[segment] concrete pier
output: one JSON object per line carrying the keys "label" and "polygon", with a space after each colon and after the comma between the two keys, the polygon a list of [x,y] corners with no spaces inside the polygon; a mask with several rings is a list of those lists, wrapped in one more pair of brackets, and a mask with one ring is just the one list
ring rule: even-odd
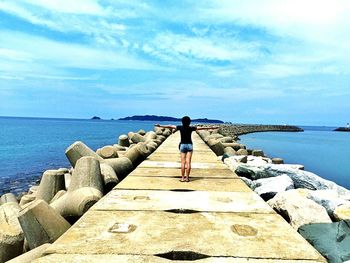
{"label": "concrete pier", "polygon": [[326,260],[281,217],[277,214],[255,193],[248,188],[243,181],[226,167],[200,138],[197,134],[193,134],[194,150],[190,182],[180,182],[180,155],[178,149],[179,133],[174,133],[151,155],[110,192],[97,203],[73,226],[45,251],[45,255],[33,262],[166,262],[170,260],[206,262],[326,262]]}

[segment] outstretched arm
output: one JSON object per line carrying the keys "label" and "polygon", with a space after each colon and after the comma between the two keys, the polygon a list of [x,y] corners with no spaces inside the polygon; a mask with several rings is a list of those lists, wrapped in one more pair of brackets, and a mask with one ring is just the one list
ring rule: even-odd
{"label": "outstretched arm", "polygon": [[176,126],[172,125],[165,125],[155,124],[156,127],[165,128],[172,129],[176,129]]}
{"label": "outstretched arm", "polygon": [[221,126],[218,126],[214,127],[197,127],[197,131],[200,130],[213,130],[221,128],[219,127]]}

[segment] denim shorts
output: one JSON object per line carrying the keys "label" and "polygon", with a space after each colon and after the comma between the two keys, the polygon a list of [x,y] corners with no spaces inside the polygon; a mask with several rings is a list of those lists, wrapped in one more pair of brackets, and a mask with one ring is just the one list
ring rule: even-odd
{"label": "denim shorts", "polygon": [[193,145],[191,144],[180,144],[180,152],[183,153],[192,152],[193,150]]}

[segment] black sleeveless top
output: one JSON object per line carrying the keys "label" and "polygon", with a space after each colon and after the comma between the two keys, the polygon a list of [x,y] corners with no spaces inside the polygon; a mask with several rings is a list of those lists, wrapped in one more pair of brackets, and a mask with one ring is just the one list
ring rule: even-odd
{"label": "black sleeveless top", "polygon": [[181,135],[181,139],[180,144],[192,144],[191,135],[192,131],[196,131],[197,128],[192,126],[186,127],[182,126],[178,126],[177,125],[176,130],[179,130]]}

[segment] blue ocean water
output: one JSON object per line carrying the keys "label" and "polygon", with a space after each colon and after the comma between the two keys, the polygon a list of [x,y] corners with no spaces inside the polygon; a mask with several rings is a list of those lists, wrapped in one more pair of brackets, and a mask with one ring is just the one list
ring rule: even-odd
{"label": "blue ocean water", "polygon": [[6,192],[10,191],[18,193],[28,188],[27,184],[34,184],[46,169],[56,169],[62,167],[71,167],[65,155],[65,149],[74,142],[78,140],[82,141],[94,150],[105,145],[117,144],[118,136],[127,132],[142,129],[146,131],[153,130],[154,122],[140,121],[85,120],[71,119],[26,118],[5,117],[0,117],[0,195]]}
{"label": "blue ocean water", "polygon": [[270,157],[280,157],[284,159],[285,163],[295,163],[304,165],[306,170],[314,173],[325,179],[333,181],[340,185],[350,189],[350,133],[346,132],[336,132],[332,130],[337,127],[326,127],[304,126],[300,126],[305,132],[268,132],[254,133],[240,136],[241,142],[251,149],[262,149]]}

